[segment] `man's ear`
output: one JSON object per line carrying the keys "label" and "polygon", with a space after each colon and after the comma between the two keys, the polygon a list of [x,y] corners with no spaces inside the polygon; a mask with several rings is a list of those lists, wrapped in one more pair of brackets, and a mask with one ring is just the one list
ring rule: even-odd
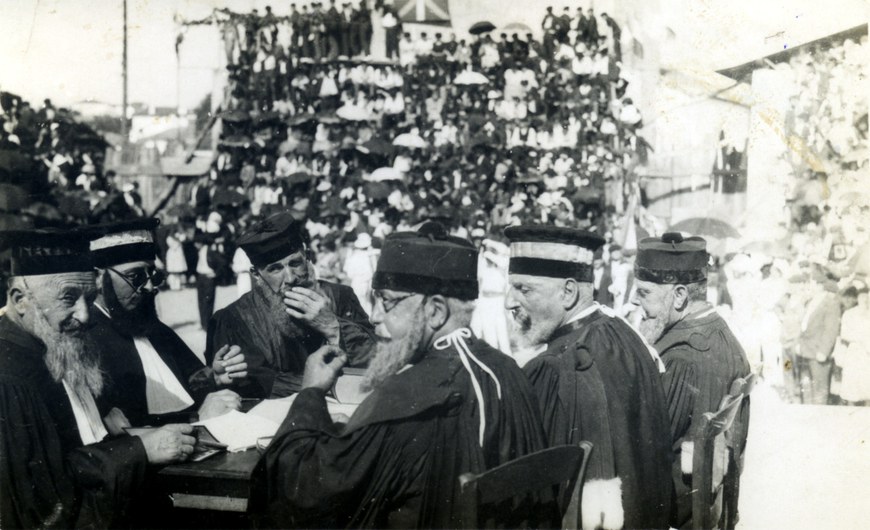
{"label": "man's ear", "polygon": [[19,317],[24,315],[28,306],[33,304],[30,297],[24,289],[17,285],[15,285],[9,290],[8,297],[8,304],[11,308]]}
{"label": "man's ear", "polygon": [[563,283],[559,295],[560,301],[562,306],[566,311],[572,308],[577,304],[577,300],[579,296],[579,284],[574,278],[566,278]]}
{"label": "man's ear", "polygon": [[685,309],[689,302],[689,295],[688,288],[684,285],[678,285],[680,284],[674,286],[674,302],[673,300],[674,309],[681,312]]}
{"label": "man's ear", "polygon": [[444,326],[449,319],[450,315],[450,310],[446,299],[440,295],[434,295],[427,298],[427,303],[424,304],[424,311],[430,328],[437,330]]}

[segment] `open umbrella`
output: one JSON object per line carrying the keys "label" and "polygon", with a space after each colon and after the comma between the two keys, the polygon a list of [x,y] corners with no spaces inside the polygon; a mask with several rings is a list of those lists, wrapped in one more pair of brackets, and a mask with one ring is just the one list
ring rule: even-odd
{"label": "open umbrella", "polygon": [[296,172],[284,177],[279,178],[291,184],[298,184],[302,183],[309,182],[315,178],[315,175],[307,172]]}
{"label": "open umbrella", "polygon": [[186,203],[179,203],[169,208],[166,213],[167,215],[179,218],[186,218],[195,217],[195,213],[194,209],[190,204]]}
{"label": "open umbrella", "polygon": [[385,156],[391,155],[394,151],[393,145],[383,139],[374,138],[362,144],[358,144],[356,147],[357,150],[365,154]]}
{"label": "open umbrella", "polygon": [[219,116],[223,121],[233,123],[239,123],[243,122],[250,121],[251,118],[248,112],[243,111],[239,110],[234,110],[232,111],[226,111],[220,114]]}
{"label": "open umbrella", "polygon": [[340,118],[349,121],[369,121],[374,117],[366,110],[357,106],[343,106],[337,110],[335,114]]}
{"label": "open umbrella", "polygon": [[465,70],[458,75],[454,80],[454,85],[480,85],[489,83],[489,79],[483,74],[469,70]]}
{"label": "open umbrella", "polygon": [[392,145],[413,148],[418,148],[422,149],[428,147],[428,143],[419,134],[413,133],[403,133],[394,138]]}
{"label": "open umbrella", "polygon": [[230,189],[218,189],[212,198],[212,204],[217,205],[237,206],[243,204],[248,201],[247,197],[237,191]]}
{"label": "open umbrella", "polygon": [[692,218],[681,221],[671,226],[668,230],[674,232],[683,232],[697,236],[710,236],[723,239],[730,237],[736,238],[740,237],[740,233],[733,227],[729,224],[718,219],[706,217],[701,217],[697,218]]}
{"label": "open umbrella", "polygon": [[532,32],[531,28],[527,25],[523,23],[515,22],[505,26],[501,31],[506,32],[522,33],[524,34]]}
{"label": "open umbrella", "polygon": [[297,127],[306,125],[311,123],[317,120],[317,116],[311,113],[301,113],[291,117],[287,120],[287,124],[292,127]]}
{"label": "open umbrella", "polygon": [[367,197],[374,199],[385,199],[389,197],[392,192],[391,187],[385,182],[366,182],[364,186],[364,192]]}
{"label": "open umbrella", "polygon": [[341,123],[341,118],[334,113],[321,112],[323,113],[317,113],[316,118],[318,122],[329,125]]}
{"label": "open umbrella", "polygon": [[58,221],[63,220],[63,216],[57,208],[49,204],[41,202],[37,202],[30,205],[21,211],[22,214],[26,214],[32,217],[48,221]]}
{"label": "open umbrella", "polygon": [[373,182],[380,182],[392,180],[402,180],[402,174],[394,168],[390,167],[382,167],[377,169],[365,178],[366,181]]}
{"label": "open umbrella", "polygon": [[471,26],[469,29],[469,33],[473,35],[478,35],[484,33],[489,32],[495,29],[496,27],[494,24],[488,21],[479,21]]}
{"label": "open umbrella", "polygon": [[17,211],[27,206],[31,202],[28,193],[20,187],[10,184],[0,183],[0,211],[13,212]]}

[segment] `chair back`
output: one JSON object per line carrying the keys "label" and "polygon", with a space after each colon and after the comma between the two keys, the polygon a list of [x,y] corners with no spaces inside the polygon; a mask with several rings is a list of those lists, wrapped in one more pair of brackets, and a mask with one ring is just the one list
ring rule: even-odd
{"label": "chair back", "polygon": [[692,528],[697,529],[710,529],[718,526],[722,512],[722,492],[725,475],[729,467],[729,450],[725,438],[726,431],[730,429],[739,410],[743,395],[733,396],[728,395],[717,412],[704,414],[693,441],[694,447],[692,469]]}
{"label": "chair back", "polygon": [[737,414],[731,428],[725,432],[725,436],[728,452],[728,468],[725,476],[723,489],[722,514],[720,525],[724,530],[733,530],[738,520],[738,508],[740,477],[742,473],[745,449],[747,441],[750,415],[750,405],[749,396],[757,381],[757,374],[750,374],[744,378],[735,379],[730,388],[729,396],[735,399],[740,399],[741,403]]}
{"label": "chair back", "polygon": [[479,474],[465,473],[459,477],[461,491],[460,500],[461,525],[465,528],[482,528],[482,523],[479,519],[486,506],[495,506],[515,499],[528,497],[535,498],[543,492],[542,498],[551,498],[556,491],[560,492],[559,508],[567,506],[566,516],[573,510],[571,525],[566,527],[576,529],[579,521],[579,500],[582,493],[582,482],[592,445],[586,441],[574,446],[567,445],[548,448],[516,459]]}

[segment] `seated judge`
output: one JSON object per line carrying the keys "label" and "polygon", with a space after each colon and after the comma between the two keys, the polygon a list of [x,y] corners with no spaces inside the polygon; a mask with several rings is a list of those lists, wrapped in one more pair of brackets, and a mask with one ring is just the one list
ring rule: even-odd
{"label": "seated judge", "polygon": [[284,211],[257,223],[241,236],[238,243],[251,260],[252,290],[227,307],[215,313],[210,321],[207,334],[206,361],[211,364],[219,349],[227,344],[239,346],[246,359],[248,379],[233,386],[242,395],[247,397],[276,398],[299,392],[307,356],[325,345],[334,345],[346,352],[350,366],[363,366],[374,344],[373,328],[351,287],[317,280],[314,275],[308,235],[303,224]]}
{"label": "seated judge", "polygon": [[190,425],[169,425],[138,436],[110,436],[95,404],[105,386],[96,349],[86,329],[91,325],[91,306],[96,295],[95,276],[89,254],[87,237],[81,233],[42,231],[0,233],[0,243],[11,248],[11,277],[8,281],[8,300],[0,325],[0,493],[0,524],[4,528],[38,528],[109,527],[117,524],[142,486],[147,464],[163,464],[182,460],[194,450]]}
{"label": "seated judge", "polygon": [[525,342],[535,349],[520,362],[535,389],[550,445],[575,444],[584,440],[593,444],[581,500],[582,528],[667,528],[671,497],[670,468],[672,457],[667,405],[660,374],[661,362],[639,334],[609,309],[598,305],[593,299],[593,253],[605,243],[600,236],[583,230],[537,225],[525,225],[505,228],[505,234],[510,241],[509,286],[505,301]]}
{"label": "seated judge", "polygon": [[[342,428],[331,421],[325,397],[347,359],[339,348],[326,345],[307,358],[301,391],[254,473],[252,508],[266,527],[446,528],[478,527],[478,523],[458,519],[459,475],[466,472],[478,473],[546,447],[536,402],[529,384],[514,360],[474,336],[468,327],[478,293],[476,248],[468,241],[448,235],[441,225],[429,222],[417,232],[399,232],[387,236],[372,284],[377,296],[373,316],[378,340],[375,354],[365,374],[362,387],[372,391]],[[538,502],[525,506],[519,515],[507,510],[500,514],[507,527],[550,527],[558,522],[554,505]]]}
{"label": "seated judge", "polygon": [[154,265],[156,256],[155,231],[159,223],[158,219],[142,219],[92,227],[90,247],[97,270],[97,295],[90,334],[101,350],[101,366],[106,377],[105,388],[98,404],[106,415],[104,420],[111,434],[119,434],[124,427],[162,424],[173,421],[184,422],[216,416],[239,408],[241,401],[239,394],[226,388],[232,381],[247,376],[244,356],[237,347],[225,345],[217,351],[210,366],[205,366],[174,331],[158,319],[155,302],[158,288],[165,276]]}

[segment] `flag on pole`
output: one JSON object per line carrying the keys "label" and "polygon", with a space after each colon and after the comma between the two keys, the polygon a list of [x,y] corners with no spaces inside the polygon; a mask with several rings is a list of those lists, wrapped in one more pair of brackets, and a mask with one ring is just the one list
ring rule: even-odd
{"label": "flag on pole", "polygon": [[403,22],[410,23],[428,23],[441,24],[450,22],[450,18],[448,0],[396,0],[396,6],[400,18]]}

